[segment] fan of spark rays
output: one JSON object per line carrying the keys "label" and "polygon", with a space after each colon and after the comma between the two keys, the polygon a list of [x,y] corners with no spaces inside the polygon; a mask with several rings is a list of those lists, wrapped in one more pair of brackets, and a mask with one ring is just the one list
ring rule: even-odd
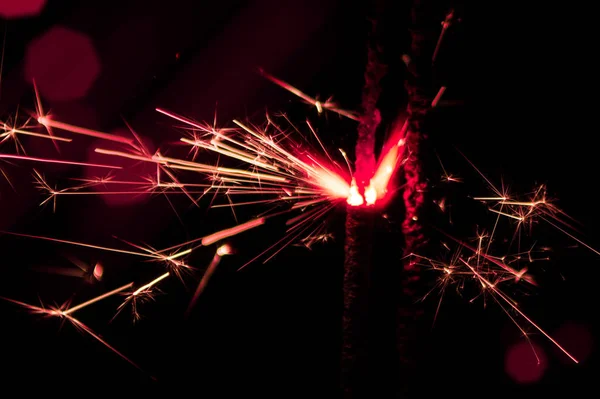
{"label": "fan of spark rays", "polygon": [[[328,240],[331,236],[326,230],[326,216],[339,204],[350,200],[356,188],[352,183],[352,169],[345,152],[340,149],[337,157],[328,151],[311,123],[306,120],[303,133],[286,115],[266,115],[264,124],[258,125],[233,120],[233,127],[219,128],[214,124],[200,123],[162,109],[156,110],[182,124],[185,135],[179,142],[191,149],[186,157],[166,156],[159,150],[152,154],[130,127],[134,141],[57,121],[44,113],[38,96],[38,122],[48,130],[48,136],[56,129],[118,142],[124,146],[123,151],[100,147],[94,149],[96,153],[116,158],[123,158],[156,165],[156,172],[151,176],[140,176],[139,182],[118,180],[111,172],[96,178],[79,179],[79,184],[59,188],[51,184],[36,170],[34,174],[37,186],[49,195],[41,204],[52,203],[55,209],[57,198],[63,196],[161,194],[165,196],[184,194],[198,207],[201,197],[212,195],[211,207],[230,207],[237,221],[236,207],[267,204],[272,208],[262,212],[256,219],[240,224],[240,227],[262,224],[268,219],[294,212],[286,221],[287,229],[285,236],[242,267],[263,257],[265,263],[290,244],[299,242],[308,247],[317,242]],[[216,163],[197,162],[197,158],[207,158],[207,152],[220,158]],[[206,240],[193,240],[176,246],[206,245]],[[120,185],[133,186],[137,189],[125,191],[111,188]],[[326,107],[347,116],[353,114],[334,108],[329,102]],[[227,198],[227,203],[213,203],[218,198]],[[307,135],[312,138],[316,145],[311,145]],[[225,162],[233,167],[222,166]]]}
{"label": "fan of spark rays", "polygon": [[[126,299],[118,306],[115,317],[129,304],[135,321],[141,317],[138,306],[154,299],[159,283],[170,276],[184,277],[183,272],[193,269],[185,262],[185,257],[200,246],[208,246],[261,225],[269,218],[295,211],[300,213],[287,221],[288,235],[260,255],[272,250],[276,251],[269,258],[298,238],[308,247],[313,243],[330,237],[319,222],[338,203],[350,199],[352,188],[343,166],[328,153],[310,122],[306,122],[307,129],[314,137],[322,150],[321,158],[310,152],[307,141],[291,139],[293,135],[303,136],[285,116],[278,117],[293,128],[284,129],[270,115],[262,127],[234,121],[236,128],[217,129],[215,125],[200,124],[165,111],[159,111],[187,125],[187,136],[180,140],[192,149],[191,160],[163,156],[160,151],[151,154],[131,128],[132,139],[58,121],[49,113],[44,112],[36,86],[36,113],[19,125],[10,121],[3,122],[2,143],[11,140],[15,143],[16,153],[0,153],[2,160],[75,165],[112,171],[99,178],[80,179],[79,184],[61,188],[49,183],[41,171],[33,170],[36,186],[48,194],[41,204],[52,203],[55,212],[58,197],[76,195],[126,195],[150,193],[167,195],[184,194],[198,206],[198,199],[207,194],[222,194],[229,199],[228,206],[273,203],[279,206],[252,220],[215,233],[161,250],[126,242],[132,249],[115,248],[55,238],[10,232],[1,233],[140,257],[163,263],[168,270],[149,282],[138,287],[132,282],[75,306],[68,303],[56,307],[36,306],[8,298],[2,298],[34,312],[68,321],[81,331],[85,332],[133,365],[138,366],[71,314],[120,292]],[[117,165],[81,162],[58,158],[43,158],[29,156],[18,139],[21,135],[53,140],[58,150],[58,142],[70,143],[73,139],[56,135],[55,130],[117,143],[123,146],[122,150],[96,148],[97,153],[156,164],[156,174],[152,176],[140,176],[140,181],[120,181],[111,172],[123,168]],[[218,247],[195,292],[187,311],[191,310],[223,256],[234,252],[225,244]],[[231,168],[196,162],[197,152],[203,149],[242,162],[246,168]],[[198,177],[191,183],[180,182],[177,172],[189,172],[206,177],[209,183],[198,182]],[[237,203],[231,199],[242,195],[270,196],[270,199]],[[122,184],[139,187],[139,190],[89,190],[95,188]],[[349,172],[350,165],[345,153],[340,151]],[[95,275],[99,279],[101,268],[93,267]],[[74,271],[64,269],[58,273],[72,275]],[[334,106],[328,102],[326,109]]]}

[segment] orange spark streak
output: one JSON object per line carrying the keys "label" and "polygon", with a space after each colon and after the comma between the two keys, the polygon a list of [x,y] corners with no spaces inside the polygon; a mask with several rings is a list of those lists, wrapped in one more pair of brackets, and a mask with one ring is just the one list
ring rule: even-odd
{"label": "orange spark streak", "polygon": [[111,141],[113,141],[133,145],[135,140],[126,138],[115,135],[113,135],[98,131],[69,124],[58,121],[53,120],[45,116],[41,116],[37,119],[40,124],[45,126],[63,130],[68,131],[72,133],[79,134]]}
{"label": "orange spark streak", "polygon": [[169,276],[171,272],[167,272],[156,278],[150,282],[142,286],[136,290],[132,293],[132,296],[136,296],[143,292],[147,290]]}
{"label": "orange spark streak", "polygon": [[436,95],[434,99],[431,104],[432,107],[436,107],[441,99],[446,89],[446,87],[444,86],[442,86]]}
{"label": "orange spark streak", "polygon": [[223,174],[235,176],[244,176],[283,182],[287,182],[286,178],[261,173],[257,173],[239,169],[219,167],[207,164],[202,164],[190,161],[174,158],[165,157],[158,155],[151,157],[142,156],[119,151],[109,150],[96,147],[95,152],[103,154],[110,155],[137,160],[146,162],[150,162],[164,165],[174,169],[180,169],[198,172],[223,173]]}
{"label": "orange spark streak", "polygon": [[238,234],[253,228],[264,224],[266,220],[265,216],[238,225],[204,237],[201,240],[202,245],[207,246],[213,243],[218,241]]}
{"label": "orange spark streak", "polygon": [[491,256],[476,249],[470,246],[466,243],[443,232],[442,233],[457,243],[462,247],[468,249],[474,253],[495,264],[507,272],[519,279],[522,279],[535,286],[537,286],[537,284],[533,278],[527,275],[523,275],[523,273],[507,265],[503,262],[495,257]]}
{"label": "orange spark streak", "polygon": [[169,111],[159,108],[154,109],[158,112],[178,121],[182,122],[202,130],[205,130],[206,127],[199,124],[187,118],[178,115]]}
{"label": "orange spark streak", "polygon": [[161,259],[161,256],[138,252],[118,249],[100,246],[73,241],[57,239],[55,238],[42,236],[30,235],[26,234],[3,231],[0,230],[0,234],[5,234],[22,237],[37,239],[67,244],[73,245],[106,251],[126,254],[140,256],[150,258]]}
{"label": "orange spark streak", "polygon": [[269,74],[262,69],[259,70],[263,76],[279,86],[297,96],[309,104],[315,106],[317,109],[318,113],[322,113],[323,109],[326,109],[339,114],[353,120],[359,121],[360,119],[358,116],[351,112],[343,110],[338,108],[332,103],[328,101],[323,103],[307,95],[298,89],[291,85]]}
{"label": "orange spark streak", "polygon": [[473,197],[474,200],[483,201],[505,201],[509,198],[503,197]]}
{"label": "orange spark streak", "polygon": [[80,321],[70,316],[66,316],[67,319],[72,322],[75,326],[80,328],[101,343],[106,347],[123,359],[142,372],[144,370],[138,365],[98,335],[95,332]]}
{"label": "orange spark streak", "polygon": [[27,156],[16,155],[0,153],[0,159],[12,159],[30,161],[37,162],[50,163],[70,165],[79,166],[83,166],[103,168],[116,169],[122,169],[122,167],[118,166],[88,163],[71,161],[57,160],[55,159],[39,158]]}
{"label": "orange spark streak", "polygon": [[96,297],[89,300],[76,306],[69,308],[61,313],[66,316],[76,311],[88,306],[113,295],[131,287],[133,284],[133,282],[125,285]]}
{"label": "orange spark streak", "polygon": [[505,216],[511,218],[521,221],[525,220],[524,219],[524,217],[518,216],[516,216],[512,214],[500,211],[490,208],[488,208],[488,210],[499,215]]}
{"label": "orange spark streak", "polygon": [[576,237],[555,224],[551,222],[547,219],[543,217],[539,217],[544,221],[557,229],[568,236],[569,237],[585,247],[591,251],[598,255],[600,255],[600,251],[592,247]]}
{"label": "orange spark streak", "polygon": [[[34,93],[35,91],[36,105],[36,111],[38,116],[40,117],[45,114],[44,113],[40,94],[36,83],[34,78],[33,82]],[[47,131],[49,135],[53,137],[54,135],[51,127],[49,126],[45,126]],[[55,148],[58,152],[60,152],[57,141],[53,141],[53,144]]]}
{"label": "orange spark streak", "polygon": [[14,128],[10,128],[4,133],[0,134],[0,137],[9,136],[14,133],[15,134],[19,134],[32,136],[40,138],[48,139],[66,142],[72,142],[72,139],[68,138],[59,137],[55,136],[51,136],[46,134],[42,134]]}
{"label": "orange spark streak", "polygon": [[46,309],[43,307],[34,306],[23,302],[0,296],[1,299],[14,303],[23,307],[34,313],[43,314],[54,317],[64,318],[70,321],[75,327],[88,334],[114,353],[138,369],[142,371],[144,370],[142,368],[102,338],[86,325],[66,312],[55,308]]}
{"label": "orange spark streak", "polygon": [[237,150],[232,151],[228,151],[220,148],[219,147],[227,148],[233,149],[221,143],[216,146],[216,144],[211,145],[200,141],[196,141],[190,140],[186,138],[181,138],[180,141],[184,142],[193,146],[211,150],[211,151],[225,155],[233,158],[238,159],[249,164],[268,169],[276,170],[277,168],[271,165],[258,161],[254,159],[255,155],[254,155]]}

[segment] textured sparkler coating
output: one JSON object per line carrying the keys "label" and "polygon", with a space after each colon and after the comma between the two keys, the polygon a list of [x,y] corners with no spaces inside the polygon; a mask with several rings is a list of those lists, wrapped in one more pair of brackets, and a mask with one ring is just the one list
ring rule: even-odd
{"label": "textured sparkler coating", "polygon": [[369,368],[369,283],[371,271],[372,245],[372,238],[375,214],[371,208],[363,207],[349,207],[346,216],[346,228],[344,274],[343,286],[344,296],[343,327],[342,334],[342,385],[347,395],[353,395],[368,394],[368,385],[366,379]]}

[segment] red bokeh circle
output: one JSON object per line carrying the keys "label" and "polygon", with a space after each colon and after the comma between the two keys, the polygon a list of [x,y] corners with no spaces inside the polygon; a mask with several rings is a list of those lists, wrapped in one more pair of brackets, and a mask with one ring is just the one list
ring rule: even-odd
{"label": "red bokeh circle", "polygon": [[101,69],[100,62],[93,44],[90,38],[84,34],[62,26],[55,26],[31,42],[28,47],[25,58],[25,78],[30,82],[35,82],[41,94],[47,99],[57,101],[66,101],[79,99],[85,96],[99,75]]}
{"label": "red bokeh circle", "polygon": [[46,3],[46,0],[0,0],[0,17],[7,19],[12,19],[35,16],[40,14]]}
{"label": "red bokeh circle", "polygon": [[[567,322],[559,327],[555,332],[553,336],[570,354],[576,358],[578,362],[583,362],[588,359],[592,352],[594,347],[594,337],[588,326],[572,322]],[[575,364],[572,360],[565,356],[560,356],[560,359],[567,364],[571,365]]]}
{"label": "red bokeh circle", "polygon": [[511,379],[520,384],[531,384],[539,381],[543,376],[547,367],[547,356],[541,347],[534,343],[522,341],[511,346],[506,353],[505,362],[505,371]]}

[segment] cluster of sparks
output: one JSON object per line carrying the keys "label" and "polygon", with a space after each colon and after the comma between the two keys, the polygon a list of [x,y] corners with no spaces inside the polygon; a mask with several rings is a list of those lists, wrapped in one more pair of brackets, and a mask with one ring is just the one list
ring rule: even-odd
{"label": "cluster of sparks", "polygon": [[[258,217],[224,230],[161,250],[129,243],[129,249],[103,247],[86,243],[8,232],[3,233],[134,256],[159,262],[165,266],[164,272],[145,284],[138,286],[131,282],[74,307],[69,303],[57,307],[35,306],[11,299],[3,298],[36,313],[66,320],[129,362],[135,364],[74,316],[75,312],[117,294],[125,295],[125,299],[117,308],[117,314],[129,307],[135,320],[139,319],[138,304],[152,300],[159,284],[169,277],[184,278],[186,273],[194,270],[185,260],[195,250],[215,244],[219,245],[195,292],[187,310],[191,311],[223,256],[233,254],[233,249],[223,240],[265,224],[269,218],[287,215],[287,229],[284,237],[242,267],[262,257],[267,261],[292,242],[300,242],[308,247],[318,241],[325,241],[332,237],[325,229],[324,217],[337,206],[345,203],[351,206],[383,206],[391,189],[392,177],[399,169],[410,150],[405,147],[406,124],[392,135],[385,146],[376,171],[364,189],[359,189],[353,177],[351,164],[343,150],[335,154],[329,153],[310,122],[302,129],[298,129],[285,115],[271,116],[260,126],[235,120],[232,127],[218,128],[216,120],[211,124],[197,122],[163,109],[156,109],[159,113],[173,119],[184,134],[180,141],[189,148],[189,156],[183,158],[166,156],[159,150],[151,153],[132,129],[129,138],[72,125],[53,119],[52,115],[45,112],[36,89],[37,104],[35,113],[21,123],[22,117],[1,123],[0,144],[15,143],[15,153],[0,152],[0,160],[40,163],[59,163],[88,167],[107,172],[97,178],[80,179],[77,185],[59,188],[50,184],[38,169],[33,172],[37,186],[47,194],[42,204],[51,203],[56,211],[58,197],[74,195],[133,195],[138,194],[185,195],[195,206],[206,195],[228,199],[225,204],[211,203],[213,207],[230,207],[234,214],[237,206],[259,204],[270,208]],[[491,197],[475,197],[477,201],[484,202],[496,217],[494,228],[488,233],[480,233],[475,244],[450,238],[459,249],[448,263],[413,253],[412,261],[441,272],[438,286],[443,292],[451,283],[462,284],[469,279],[475,279],[481,287],[481,295],[491,295],[528,337],[526,330],[517,321],[518,316],[544,335],[574,361],[578,361],[522,311],[503,289],[504,282],[536,284],[526,267],[520,267],[523,259],[533,262],[537,248],[511,256],[492,256],[493,238],[500,219],[505,218],[515,222],[519,231],[531,226],[533,220],[543,220],[593,250],[570,233],[562,212],[546,199],[543,187],[536,191],[532,198],[522,201],[497,189],[486,179],[493,193]],[[142,176],[136,181],[124,181],[115,178],[113,172],[123,167],[113,164],[90,163],[29,156],[19,140],[21,136],[50,140],[57,146],[75,140],[79,134],[118,144],[120,149],[97,147],[94,152],[116,159],[123,158],[153,165],[156,172],[151,176]],[[264,76],[316,108],[319,113],[329,111],[354,120],[360,120],[360,115],[341,109],[330,101],[322,103],[263,71]],[[203,163],[196,161],[202,151],[218,156],[219,162]],[[98,264],[89,270],[95,278],[101,279],[103,267]],[[296,136],[310,136],[317,145],[309,146],[307,139],[295,141]],[[119,185],[138,188],[126,191],[118,190]],[[446,182],[459,182],[457,178],[445,175]],[[436,105],[444,91],[443,87],[431,106]],[[8,174],[3,171],[4,177],[10,181]]]}
{"label": "cluster of sparks", "polygon": [[[440,294],[436,317],[442,303],[443,295],[450,286],[455,286],[460,293],[465,287],[465,283],[469,280],[477,281],[478,293],[471,298],[471,303],[480,297],[492,299],[514,323],[528,342],[539,364],[540,360],[531,339],[532,332],[536,332],[542,335],[574,362],[578,363],[577,359],[520,308],[517,301],[508,294],[507,290],[518,284],[535,287],[539,285],[529,271],[535,263],[550,260],[549,254],[551,247],[539,246],[535,242],[527,248],[523,248],[522,237],[533,237],[532,232],[534,225],[545,223],[599,256],[599,251],[584,242],[574,234],[576,230],[573,220],[547,197],[546,187],[541,185],[527,195],[510,194],[508,189],[499,189],[472,164],[488,186],[491,196],[472,197],[472,200],[482,203],[493,218],[488,231],[479,228],[475,238],[467,240],[461,240],[442,231],[447,240],[441,242],[442,252],[448,255],[435,259],[418,254],[409,254],[410,262],[437,271],[440,275],[434,287],[425,295],[424,299],[436,290]],[[462,179],[444,173],[442,181],[452,183],[461,183]],[[443,200],[436,202],[442,212],[448,213],[447,203]],[[507,226],[513,237],[507,237],[499,233]]]}

